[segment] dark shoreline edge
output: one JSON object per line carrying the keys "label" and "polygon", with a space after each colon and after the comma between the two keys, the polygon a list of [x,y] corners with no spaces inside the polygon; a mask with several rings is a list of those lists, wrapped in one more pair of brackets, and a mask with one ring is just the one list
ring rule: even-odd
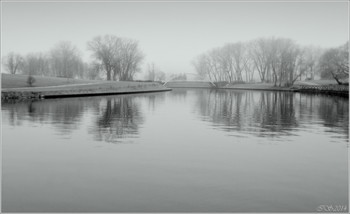
{"label": "dark shoreline edge", "polygon": [[247,89],[249,88],[221,88],[219,89],[240,90],[247,90],[266,91],[278,91],[296,93],[308,94],[323,95],[329,95],[345,97],[349,98],[349,91],[335,91],[319,90],[301,89],[296,89],[278,88],[260,89],[253,88]]}
{"label": "dark shoreline edge", "polygon": [[25,100],[50,99],[72,97],[78,97],[101,96],[115,95],[130,94],[147,93],[158,92],[163,92],[170,91],[177,88],[202,89],[230,90],[237,90],[242,91],[246,90],[267,91],[295,92],[311,94],[319,94],[340,96],[349,98],[349,90],[321,90],[310,87],[310,88],[305,87],[301,88],[281,88],[277,87],[267,88],[253,88],[225,87],[174,87],[164,87],[158,86],[156,87],[152,87],[139,89],[126,87],[124,88],[118,88],[118,90],[100,90],[82,91],[76,90],[64,91],[22,91],[7,89],[1,92],[1,101],[12,100]]}
{"label": "dark shoreline edge", "polygon": [[294,93],[296,92],[305,94],[330,95],[345,97],[349,98],[349,90],[326,90],[310,88],[299,88],[295,87],[287,88],[278,87],[264,88],[252,88],[224,87],[210,87],[212,88],[204,87],[193,87],[189,86],[187,87],[169,87],[176,89],[176,88],[201,89],[206,89],[227,90],[232,90],[243,91],[247,90],[252,91],[272,91],[289,92]]}
{"label": "dark shoreline edge", "polygon": [[113,90],[114,89],[106,90],[92,90],[88,91],[84,90],[70,90],[66,91],[62,90],[52,91],[17,91],[19,90],[13,91],[11,90],[1,91],[1,101],[15,100],[19,101],[20,100],[29,100],[52,99],[58,98],[77,97],[101,96],[113,95],[132,94],[144,93],[148,93],[161,92],[171,91],[173,89],[162,87],[153,87],[138,89],[134,88],[130,88],[124,87],[126,88],[120,88]]}
{"label": "dark shoreline edge", "polygon": [[288,88],[276,87],[256,88],[236,87],[214,87],[210,88],[206,87],[193,87],[190,86],[186,87],[169,87],[172,88],[183,88],[196,89],[194,88],[201,89],[211,89],[224,90],[228,90],[247,91],[245,90],[254,91],[273,91],[294,92],[304,93],[311,94],[321,94],[334,95],[348,97],[349,95],[349,90],[329,90],[317,89],[310,87],[311,88],[303,87],[292,87]]}
{"label": "dark shoreline edge", "polygon": [[44,95],[43,98],[46,99],[58,98],[73,97],[82,97],[101,96],[115,95],[130,94],[134,94],[149,93],[162,92],[171,91],[172,89],[167,88],[165,89],[155,89],[147,90],[121,91],[102,92],[88,93],[80,93],[62,94],[58,94]]}

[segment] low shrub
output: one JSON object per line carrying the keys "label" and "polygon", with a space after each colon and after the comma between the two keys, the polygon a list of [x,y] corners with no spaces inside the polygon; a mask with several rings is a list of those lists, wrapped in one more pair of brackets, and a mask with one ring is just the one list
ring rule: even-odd
{"label": "low shrub", "polygon": [[27,79],[27,82],[28,86],[32,87],[35,81],[36,81],[34,77],[30,75],[29,75]]}

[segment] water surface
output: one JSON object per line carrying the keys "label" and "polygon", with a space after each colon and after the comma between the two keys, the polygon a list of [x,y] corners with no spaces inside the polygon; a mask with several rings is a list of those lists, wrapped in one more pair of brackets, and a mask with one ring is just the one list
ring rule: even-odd
{"label": "water surface", "polygon": [[176,89],[172,92],[135,95],[57,99],[30,102],[2,103],[2,211],[7,212],[316,212],[320,205],[348,206],[348,145],[349,101],[345,98],[282,92],[203,90]]}

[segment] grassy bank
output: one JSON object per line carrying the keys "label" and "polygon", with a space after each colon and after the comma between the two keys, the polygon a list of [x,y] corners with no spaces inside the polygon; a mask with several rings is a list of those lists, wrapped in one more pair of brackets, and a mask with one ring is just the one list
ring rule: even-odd
{"label": "grassy bank", "polygon": [[256,90],[291,90],[291,88],[289,87],[274,87],[274,85],[269,83],[247,83],[243,84],[229,84],[221,88],[232,89]]}
{"label": "grassy bank", "polygon": [[62,78],[46,77],[34,76],[36,81],[33,87],[28,87],[26,82],[27,80],[27,75],[16,75],[2,74],[2,100],[11,99],[33,99],[57,97],[80,96],[106,95],[113,94],[140,93],[149,92],[164,91],[168,90],[167,88],[158,83],[150,82],[144,83],[146,82],[118,81],[102,81],[80,80]]}
{"label": "grassy bank", "polygon": [[289,87],[280,87],[276,86],[272,83],[257,83],[235,84],[229,84],[221,88],[227,89],[256,90],[284,91],[298,92],[305,93],[314,93],[331,94],[335,95],[348,96],[349,91],[349,87],[346,85],[338,85],[335,80],[316,80],[312,81],[302,81],[296,82],[293,86]]}
{"label": "grassy bank", "polygon": [[[81,80],[69,78],[48,77],[42,76],[38,76],[34,75],[33,77],[34,77],[36,81],[34,82],[33,87],[41,87],[52,86],[67,85],[78,84],[97,83],[102,83],[107,81],[89,80]],[[9,88],[20,88],[29,87],[27,83],[27,81],[28,75],[22,75],[18,74],[14,75],[10,74],[1,74],[1,87],[2,89]]]}

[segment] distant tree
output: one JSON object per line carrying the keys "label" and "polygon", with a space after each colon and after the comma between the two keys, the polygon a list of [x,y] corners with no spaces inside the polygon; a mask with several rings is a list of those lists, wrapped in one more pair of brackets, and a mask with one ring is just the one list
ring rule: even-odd
{"label": "distant tree", "polygon": [[248,82],[253,82],[254,80],[254,76],[256,68],[254,62],[255,61],[251,58],[250,51],[252,47],[252,46],[251,42],[249,42],[245,45],[246,49],[246,50],[244,54],[244,68],[243,68],[245,72],[245,81]]}
{"label": "distant tree", "polygon": [[156,71],[155,64],[153,63],[149,64],[148,63],[148,68],[146,76],[147,81],[148,80],[155,81],[156,77]]}
{"label": "distant tree", "polygon": [[206,55],[204,54],[201,55],[195,58],[192,62],[192,64],[195,68],[196,72],[199,77],[199,79],[203,80],[207,78],[208,77],[209,79],[209,74],[208,67],[206,61]]}
{"label": "distant tree", "polygon": [[253,81],[254,71],[258,70],[262,81],[265,81],[269,70],[269,65],[267,49],[268,45],[265,40],[262,39],[247,43],[238,42],[225,44],[225,45],[221,47],[215,48],[197,57],[192,63],[198,73],[203,79],[207,77],[212,81],[217,82],[225,81],[229,82],[233,82],[237,81],[240,82],[244,80],[249,81]]}
{"label": "distant tree", "polygon": [[88,49],[92,51],[94,56],[96,60],[100,62],[105,71],[107,75],[107,79],[108,81],[112,80],[112,75],[113,67],[115,63],[115,59],[117,58],[119,44],[121,43],[121,39],[115,36],[110,35],[106,35],[103,37],[99,36],[94,38],[93,40],[88,42]]}
{"label": "distant tree", "polygon": [[269,39],[261,38],[251,42],[250,50],[250,57],[254,63],[254,65],[258,72],[259,73],[260,79],[262,82],[266,82],[266,80],[267,74],[270,69],[271,58],[270,58],[269,54],[269,50],[271,47],[268,40]]}
{"label": "distant tree", "polygon": [[23,57],[20,55],[13,52],[9,52],[8,55],[3,58],[5,69],[11,74],[16,74],[20,69],[23,63]]}
{"label": "distant tree", "polygon": [[46,75],[50,75],[51,70],[50,69],[50,64],[49,59],[45,54],[41,53],[30,53],[24,58],[22,66],[22,73],[25,74],[36,75],[40,75],[44,76]]}
{"label": "distant tree", "polygon": [[279,38],[271,40],[270,46],[272,46],[272,54],[268,57],[270,64],[271,70],[272,68],[274,78],[275,86],[278,80],[280,86],[290,86],[294,84],[294,83],[302,74],[304,70],[298,65],[302,65],[302,61],[300,49],[296,43],[290,39]]}
{"label": "distant tree", "polygon": [[253,81],[255,71],[257,71],[262,82],[273,82],[275,86],[292,86],[296,80],[308,72],[313,76],[315,72],[315,67],[317,56],[314,52],[307,53],[302,49],[293,40],[286,38],[273,38],[260,38],[246,43],[238,42],[225,44],[224,46],[212,49],[206,53],[202,54],[196,58],[192,63],[199,75],[203,77],[208,77],[210,81],[219,82],[238,82],[245,81],[249,82]]}
{"label": "distant tree", "polygon": [[345,44],[339,47],[339,61],[337,62],[337,66],[340,72],[342,72],[348,75],[349,75],[349,42],[346,42]]}
{"label": "distant tree", "polygon": [[306,46],[308,47],[304,47],[302,51],[303,53],[305,66],[306,66],[305,74],[305,78],[307,79],[314,80],[315,76],[317,75],[319,70],[317,68],[320,57],[323,51],[322,49],[317,47],[311,46]]}
{"label": "distant tree", "polygon": [[138,42],[134,40],[120,38],[113,35],[106,35],[103,37],[99,36],[88,42],[88,49],[92,51],[94,56],[97,61],[99,61],[107,75],[107,80],[132,80],[135,73],[139,71],[139,67],[144,57],[138,47]]}
{"label": "distant tree", "polygon": [[319,65],[321,72],[321,77],[324,78],[329,76],[330,75],[335,79],[338,84],[344,84],[346,83],[345,79],[349,79],[349,52],[348,47],[349,49],[348,42],[346,44],[341,46],[337,48],[331,48],[324,52],[320,59]]}
{"label": "distant tree", "polygon": [[187,80],[187,78],[186,74],[172,74],[171,76],[171,80]]}
{"label": "distant tree", "polygon": [[165,81],[166,77],[166,74],[162,71],[158,70],[160,71],[157,71],[156,76],[156,81]]}
{"label": "distant tree", "polygon": [[155,65],[155,63],[151,63],[149,64],[148,65],[148,69],[146,74],[146,78],[147,80],[156,81],[164,81],[165,79],[165,75],[166,77],[165,73],[160,70]]}
{"label": "distant tree", "polygon": [[82,76],[81,74],[83,66],[83,63],[79,52],[77,48],[67,41],[62,41],[55,45],[55,47],[50,51],[51,63],[50,62],[52,71],[55,76],[70,78]]}
{"label": "distant tree", "polygon": [[101,66],[102,67],[100,63],[94,61],[89,64],[85,66],[87,67],[86,70],[87,70],[86,75],[87,75],[86,78],[91,80],[95,80],[99,78],[100,72],[102,70]]}
{"label": "distant tree", "polygon": [[222,49],[222,50],[225,54],[224,60],[222,65],[221,66],[224,70],[224,72],[230,73],[229,76],[229,82],[238,81],[243,81],[243,79],[242,75],[247,59],[245,53],[245,46],[242,42],[239,42],[235,43],[230,43],[225,45]]}
{"label": "distant tree", "polygon": [[129,39],[121,39],[121,46],[119,49],[117,57],[114,61],[114,65],[113,70],[114,71],[113,80],[118,80],[118,79],[123,81],[128,80],[133,80],[134,75],[141,70],[140,69],[139,67],[144,57],[143,53],[139,50],[137,41]]}

